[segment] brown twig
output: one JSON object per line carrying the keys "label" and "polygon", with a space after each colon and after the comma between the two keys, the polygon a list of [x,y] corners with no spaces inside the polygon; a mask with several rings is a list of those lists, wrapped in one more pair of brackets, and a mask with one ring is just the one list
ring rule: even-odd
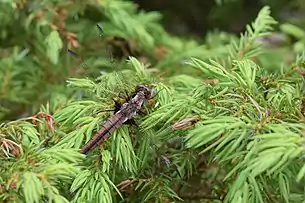
{"label": "brown twig", "polygon": [[172,125],[172,129],[175,130],[185,130],[193,127],[200,119],[200,117],[196,115],[196,116],[189,117],[177,122]]}

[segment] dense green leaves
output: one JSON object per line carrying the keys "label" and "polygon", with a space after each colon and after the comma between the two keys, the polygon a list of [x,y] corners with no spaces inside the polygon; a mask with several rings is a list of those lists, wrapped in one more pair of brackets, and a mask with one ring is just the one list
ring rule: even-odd
{"label": "dense green leaves", "polygon": [[[294,48],[282,46],[283,52],[277,52],[266,45],[264,40],[270,36],[276,22],[270,15],[270,7],[263,7],[254,21],[246,27],[245,33],[239,38],[228,33],[216,31],[207,35],[205,44],[172,36],[165,31],[159,22],[162,16],[156,12],[138,11],[132,2],[117,0],[108,0],[93,4],[89,2],[78,3],[68,1],[64,4],[56,2],[27,5],[36,9],[20,17],[20,9],[13,18],[13,9],[18,10],[20,5],[13,2],[0,3],[7,8],[1,18],[1,28],[10,25],[14,19],[21,20],[21,31],[26,30],[22,42],[13,42],[17,46],[11,50],[1,50],[4,56],[0,62],[0,83],[1,90],[0,117],[4,117],[10,109],[11,102],[35,106],[34,102],[41,103],[49,102],[35,115],[0,125],[0,202],[108,202],[205,202],[209,201],[241,203],[286,202],[299,202],[304,201],[304,120],[304,54],[299,54],[293,62],[286,62],[285,58],[300,52],[304,38],[302,29],[285,23],[280,27],[284,32],[299,39]],[[157,95],[145,104],[134,120],[136,125],[122,125],[95,150],[85,155],[80,155],[79,150],[101,127],[113,113],[115,105],[128,101],[137,84],[148,84],[156,89]],[[109,45],[112,50],[120,49],[124,56],[116,56],[112,65],[106,64],[102,56]],[[91,57],[80,65],[66,53],[65,48],[77,49],[77,53]],[[99,32],[93,29],[93,18],[103,26],[102,39],[97,39]],[[9,42],[5,28],[0,36]],[[124,38],[125,42],[115,41],[118,37]],[[272,56],[284,61],[271,60]],[[129,55],[137,56],[124,60]],[[17,116],[26,111],[22,109]],[[93,13],[89,18],[86,13]]]}
{"label": "dense green leaves", "polygon": [[231,42],[231,45],[229,46],[230,52],[232,56],[232,59],[237,59],[239,60],[243,58],[248,59],[259,55],[262,51],[263,50],[261,44],[256,41],[257,40],[261,37],[264,37],[270,34],[270,33],[273,29],[273,26],[278,23],[270,16],[270,7],[266,6],[262,8],[254,22],[250,25],[246,25],[246,31],[243,35],[242,33],[240,39],[237,43],[235,40]]}
{"label": "dense green leaves", "polygon": [[76,202],[74,203],[87,201],[100,202],[108,202],[110,203],[114,201],[112,201],[111,192],[109,187],[111,182],[107,176],[108,175],[102,174],[97,172],[93,173],[88,170],[85,170],[80,173],[79,174],[74,181],[71,187],[71,192],[76,192],[76,193],[72,202]]}
{"label": "dense green leaves", "polygon": [[58,64],[59,54],[63,46],[62,41],[60,37],[58,32],[56,31],[52,31],[46,38],[47,51],[47,55],[53,64]]}

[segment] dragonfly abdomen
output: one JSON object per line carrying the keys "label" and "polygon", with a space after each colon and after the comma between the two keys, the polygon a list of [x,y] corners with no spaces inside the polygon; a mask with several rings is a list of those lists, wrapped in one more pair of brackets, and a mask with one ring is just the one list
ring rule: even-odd
{"label": "dragonfly abdomen", "polygon": [[125,122],[126,120],[119,111],[118,113],[112,116],[97,133],[92,137],[90,141],[87,142],[85,146],[82,147],[81,152],[81,153],[86,154],[92,149],[96,147],[101,142],[104,140],[114,132],[117,128],[121,126],[121,124]]}

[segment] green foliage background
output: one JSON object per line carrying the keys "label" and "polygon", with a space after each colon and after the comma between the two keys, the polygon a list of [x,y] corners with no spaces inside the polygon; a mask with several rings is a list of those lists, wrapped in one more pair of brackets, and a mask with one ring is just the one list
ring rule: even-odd
{"label": "green foliage background", "polygon": [[[146,12],[137,8],[136,3],[121,0],[59,1],[20,1],[6,0],[0,2],[0,120],[0,202],[181,202],[279,202],[305,202],[304,185],[305,166],[304,162],[305,102],[304,96],[305,26],[302,16],[280,22],[271,15],[272,8],[279,9],[271,0],[264,3],[272,5],[262,7],[253,21],[246,26],[244,32],[240,35],[214,30],[209,31],[205,37],[192,36],[176,37],[165,30],[161,24],[162,16],[159,12]],[[137,116],[135,126],[122,125],[101,147],[84,157],[78,150],[96,132],[112,113],[108,110],[114,108],[113,99],[120,100],[125,93],[132,93],[136,84],[153,84],[158,91],[157,97],[145,106],[146,114]],[[215,1],[215,9],[222,9],[234,1]],[[301,12],[304,7],[302,2],[294,1]],[[69,53],[68,49],[76,51],[78,58]],[[96,24],[102,25],[104,32],[96,28]]]}

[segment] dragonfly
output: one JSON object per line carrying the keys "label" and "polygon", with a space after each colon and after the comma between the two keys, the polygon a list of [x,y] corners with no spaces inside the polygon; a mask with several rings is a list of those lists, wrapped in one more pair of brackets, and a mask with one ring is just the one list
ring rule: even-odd
{"label": "dragonfly", "polygon": [[[118,128],[123,124],[134,124],[133,118],[141,109],[145,101],[152,99],[156,95],[156,91],[148,85],[144,84],[139,84],[141,85],[137,85],[135,91],[130,95],[132,96],[127,96],[127,98],[123,104],[121,104],[115,101],[115,105],[114,114],[108,119],[100,130],[81,148],[81,153],[86,154],[92,150],[96,147],[104,140],[108,137]],[[74,57],[79,58],[78,54],[68,48],[68,52],[74,56]],[[103,28],[97,24],[97,27],[101,33],[105,33],[104,32]],[[126,95],[128,95],[126,91]]]}
{"label": "dragonfly", "polygon": [[136,86],[136,89],[129,100],[121,105],[120,109],[112,116],[110,117],[99,131],[81,148],[81,153],[86,154],[90,151],[94,149],[96,147],[104,140],[108,137],[118,128],[123,124],[128,121],[134,118],[141,109],[145,101],[152,99],[156,94],[156,93],[155,89],[149,86],[150,85],[141,84]]}
{"label": "dragonfly", "polygon": [[[133,93],[130,94],[125,91],[126,96],[124,101],[120,103],[114,100],[115,105],[113,110],[114,114],[108,118],[101,128],[95,133],[89,141],[84,144],[80,150],[81,153],[86,155],[97,147],[122,125],[125,124],[136,124],[134,120],[133,120],[136,115],[142,113],[142,108],[143,110],[144,103],[152,101],[153,98],[159,94],[162,89],[158,90],[152,85],[144,84],[138,84],[135,89]],[[162,155],[161,157],[162,163],[169,167],[171,163],[170,159]],[[77,54],[68,48],[68,52],[74,56],[74,57],[79,58]],[[175,169],[180,177],[182,177],[177,167],[175,165]],[[103,33],[103,30],[101,26],[97,25],[98,29]],[[158,102],[153,106],[158,107]]]}

